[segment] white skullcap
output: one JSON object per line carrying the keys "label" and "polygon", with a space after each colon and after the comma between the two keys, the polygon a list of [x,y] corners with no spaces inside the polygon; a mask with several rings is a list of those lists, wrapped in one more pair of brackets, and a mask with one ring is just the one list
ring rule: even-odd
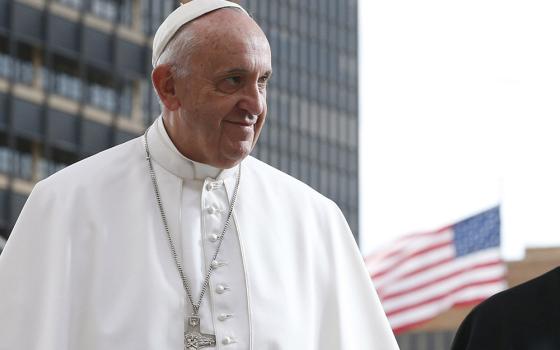
{"label": "white skullcap", "polygon": [[205,14],[218,9],[228,7],[240,8],[243,12],[247,12],[239,5],[230,1],[220,0],[194,0],[183,4],[173,11],[160,26],[155,34],[153,42],[152,61],[153,68],[155,67],[158,60],[167,45],[176,32],[185,24]]}

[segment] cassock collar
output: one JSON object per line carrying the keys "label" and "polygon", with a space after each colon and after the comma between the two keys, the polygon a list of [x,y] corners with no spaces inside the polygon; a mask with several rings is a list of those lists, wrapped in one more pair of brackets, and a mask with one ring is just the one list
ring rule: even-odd
{"label": "cassock collar", "polygon": [[179,177],[186,179],[192,179],[203,180],[206,178],[211,178],[219,180],[234,177],[237,171],[237,167],[226,169],[221,169],[205,164],[190,160],[179,152],[171,140],[165,129],[162,116],[160,115],[151,126],[148,132],[148,143],[151,155],[155,162],[170,172]]}

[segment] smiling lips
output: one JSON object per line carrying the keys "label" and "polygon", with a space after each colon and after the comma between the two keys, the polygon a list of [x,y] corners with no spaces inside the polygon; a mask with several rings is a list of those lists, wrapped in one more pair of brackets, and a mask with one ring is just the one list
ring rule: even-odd
{"label": "smiling lips", "polygon": [[256,124],[258,117],[254,116],[250,116],[250,119],[245,118],[238,121],[228,120],[224,120],[224,122],[230,123],[238,126],[245,127],[252,127]]}

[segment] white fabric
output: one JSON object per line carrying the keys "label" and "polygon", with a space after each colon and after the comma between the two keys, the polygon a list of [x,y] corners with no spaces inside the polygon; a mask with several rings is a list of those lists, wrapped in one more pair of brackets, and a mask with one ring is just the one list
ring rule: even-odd
{"label": "white fabric", "polygon": [[[171,256],[155,200],[146,162],[142,138],[137,138],[68,167],[36,185],[0,258],[0,350],[24,349],[29,350],[183,350],[183,324],[186,308],[183,289]],[[232,227],[227,234],[219,258],[221,264],[211,279],[211,285],[201,311],[203,332],[216,332],[218,343],[216,349],[289,350],[392,350],[398,347],[345,220],[335,204],[304,184],[249,156],[242,164],[242,179]],[[214,244],[207,239],[221,228],[225,216],[204,211],[208,206],[224,209],[235,185],[236,168],[221,171],[188,161],[174,148],[159,120],[150,130],[149,142],[168,219],[182,259],[197,290]],[[216,291],[220,284],[228,288],[222,293]],[[224,346],[226,336],[235,342]]]}
{"label": "white fabric", "polygon": [[158,60],[168,43],[177,31],[185,24],[209,12],[222,8],[231,7],[238,8],[246,12],[240,5],[229,1],[221,0],[194,0],[189,2],[182,4],[170,14],[160,26],[156,32],[153,42],[152,61],[153,68],[155,67]]}

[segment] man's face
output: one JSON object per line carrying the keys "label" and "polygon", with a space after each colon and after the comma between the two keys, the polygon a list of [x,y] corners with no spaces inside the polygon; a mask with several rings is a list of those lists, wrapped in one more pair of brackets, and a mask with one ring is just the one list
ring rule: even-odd
{"label": "man's face", "polygon": [[[267,110],[266,99],[266,86],[271,73],[271,56],[269,44],[263,33],[249,17],[237,11],[216,11],[208,16],[218,21],[192,53],[188,63],[188,74],[175,80],[175,91],[179,104],[178,109],[171,114],[174,120],[170,123],[175,130],[167,130],[178,139],[184,154],[194,160],[222,168],[233,167],[249,154],[255,145],[265,120]],[[221,28],[226,30],[215,30]]]}

